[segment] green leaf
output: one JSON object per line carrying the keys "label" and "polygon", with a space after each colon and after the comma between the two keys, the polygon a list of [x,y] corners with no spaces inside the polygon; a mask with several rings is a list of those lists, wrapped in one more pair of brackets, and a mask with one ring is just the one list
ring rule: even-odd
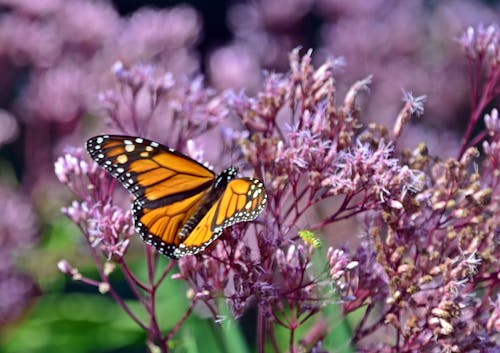
{"label": "green leaf", "polygon": [[16,353],[71,352],[75,353],[98,352],[105,352],[121,348],[142,345],[146,336],[136,327],[124,327],[118,323],[131,319],[122,312],[112,300],[104,296],[89,294],[73,293],[59,294],[46,295],[40,299],[29,318],[19,327],[4,335],[3,352],[8,353]]}
{"label": "green leaf", "polygon": [[237,321],[233,319],[232,315],[228,306],[225,300],[221,299],[218,303],[218,305],[221,317],[220,325],[222,328],[222,338],[226,352],[231,352],[250,353],[249,348],[246,343],[243,335]]}
{"label": "green leaf", "polygon": [[355,351],[350,342],[352,338],[352,331],[350,321],[347,317],[343,317],[339,305],[333,304],[325,307],[322,312],[327,319],[330,330],[330,333],[325,338],[323,343],[324,347],[331,351],[339,353],[354,353]]}

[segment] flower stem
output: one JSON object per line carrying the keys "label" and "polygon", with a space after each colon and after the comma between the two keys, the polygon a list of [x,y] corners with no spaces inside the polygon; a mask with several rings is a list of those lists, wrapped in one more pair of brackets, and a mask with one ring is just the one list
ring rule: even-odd
{"label": "flower stem", "polygon": [[157,280],[155,284],[155,288],[158,288],[168,274],[173,268],[176,262],[174,260],[170,260],[163,272],[159,279]]}
{"label": "flower stem", "polygon": [[99,257],[94,247],[91,246],[89,241],[89,246],[97,268],[102,281],[108,285],[109,289],[109,293],[118,304],[144,331],[148,331],[148,329],[130,309],[116,292],[111,285],[108,278],[104,272],[102,267],[102,263],[100,262]]}
{"label": "flower stem", "polygon": [[264,333],[265,327],[265,319],[262,312],[262,309],[259,305],[257,313],[257,352],[260,353],[264,353],[264,343],[265,331]]}
{"label": "flower stem", "polygon": [[150,327],[148,331],[151,339],[153,338],[160,343],[161,346],[165,346],[162,337],[161,333],[156,317],[156,289],[154,281],[154,275],[156,262],[154,257],[155,255],[150,245],[145,247],[146,254],[148,275],[149,289],[149,299],[150,303],[146,308],[150,316]]}

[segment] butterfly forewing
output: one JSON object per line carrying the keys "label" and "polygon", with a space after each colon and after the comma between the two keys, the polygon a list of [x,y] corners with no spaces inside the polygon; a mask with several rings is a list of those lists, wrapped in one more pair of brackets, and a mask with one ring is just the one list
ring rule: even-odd
{"label": "butterfly forewing", "polygon": [[131,192],[138,198],[143,198],[147,201],[165,199],[163,203],[168,203],[168,198],[180,199],[187,193],[196,193],[206,190],[212,183],[215,176],[213,172],[192,159],[173,150],[162,146],[155,142],[146,139],[112,135],[103,135],[87,140],[87,149],[92,158],[116,178]]}

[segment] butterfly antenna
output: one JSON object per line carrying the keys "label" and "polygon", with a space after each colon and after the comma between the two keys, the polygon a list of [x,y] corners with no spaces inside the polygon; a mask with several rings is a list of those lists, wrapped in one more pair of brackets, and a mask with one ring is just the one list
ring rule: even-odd
{"label": "butterfly antenna", "polygon": [[[235,159],[234,155],[235,147],[235,143],[233,139],[228,139],[227,136],[222,136],[223,146],[223,154],[226,154],[228,151],[230,155],[230,163],[229,165],[233,166],[234,164]],[[221,131],[221,134],[223,135],[226,133],[223,131]]]}
{"label": "butterfly antenna", "polygon": [[230,163],[231,161],[230,165],[234,165],[235,158],[234,155],[235,148],[232,145],[232,148],[230,148]]}

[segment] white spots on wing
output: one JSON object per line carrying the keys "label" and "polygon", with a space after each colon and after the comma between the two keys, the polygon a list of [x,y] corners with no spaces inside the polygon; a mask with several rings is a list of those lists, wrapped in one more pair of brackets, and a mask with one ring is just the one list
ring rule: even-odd
{"label": "white spots on wing", "polygon": [[135,139],[136,143],[140,143],[139,144],[143,143],[144,140],[141,138],[137,138]]}
{"label": "white spots on wing", "polygon": [[124,164],[128,162],[128,158],[126,154],[123,154],[119,155],[116,159],[116,161],[120,164]]}
{"label": "white spots on wing", "polygon": [[130,153],[134,151],[135,149],[135,145],[133,144],[126,144],[124,150],[125,148],[125,151]]}

